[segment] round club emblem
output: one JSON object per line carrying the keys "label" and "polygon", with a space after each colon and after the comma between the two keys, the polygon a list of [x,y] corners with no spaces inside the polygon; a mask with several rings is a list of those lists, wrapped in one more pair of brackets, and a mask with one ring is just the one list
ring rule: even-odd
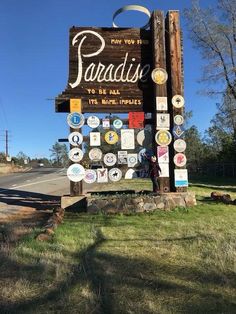
{"label": "round club emblem", "polygon": [[110,180],[114,182],[120,181],[122,177],[122,171],[120,169],[116,168],[111,168],[113,169],[109,170],[109,174],[108,175]]}
{"label": "round club emblem", "polygon": [[100,123],[100,119],[96,116],[89,116],[87,120],[87,125],[91,128],[96,128],[98,127]]}
{"label": "round club emblem", "polygon": [[96,161],[100,161],[102,158],[102,151],[98,148],[94,148],[89,151],[89,156],[90,160]]}
{"label": "round club emblem", "polygon": [[121,129],[123,125],[123,124],[122,120],[118,119],[115,119],[113,122],[113,126],[117,129]]}
{"label": "round club emblem", "polygon": [[89,169],[87,170],[85,170],[85,174],[84,179],[83,179],[86,183],[91,184],[95,182],[96,182],[97,176],[96,171]]}
{"label": "round club emblem", "polygon": [[140,146],[142,146],[146,147],[150,145],[152,141],[152,137],[150,132],[149,131],[144,129],[139,132],[138,131],[137,137],[137,141]]}
{"label": "round club emblem", "polygon": [[79,148],[76,147],[72,149],[69,152],[69,159],[74,162],[78,162],[82,160],[83,156],[83,151]]}
{"label": "round club emblem", "polygon": [[157,68],[153,70],[151,74],[152,79],[156,84],[161,85],[165,83],[166,83],[167,79],[168,79],[168,75],[165,69],[161,68]]}
{"label": "round club emblem", "polygon": [[81,133],[77,132],[72,132],[71,134],[70,132],[68,139],[69,143],[73,146],[80,146],[78,145],[82,144],[83,140],[83,135]]}
{"label": "round club emblem", "polygon": [[68,177],[70,181],[77,182],[81,181],[84,177],[85,175],[85,171],[84,167],[79,164],[72,164],[67,170],[67,177]]}
{"label": "round club emblem", "polygon": [[173,95],[172,102],[173,106],[176,108],[182,108],[184,105],[184,100],[183,96],[179,95],[175,95],[174,97]]}
{"label": "round club emblem", "polygon": [[183,116],[179,115],[175,115],[174,118],[174,123],[179,126],[180,124],[181,126],[184,122],[184,120]]}
{"label": "round club emblem", "polygon": [[181,167],[185,166],[187,161],[186,156],[182,153],[177,153],[174,157],[174,162],[177,167]]}
{"label": "round club emblem", "polygon": [[186,143],[185,141],[181,139],[178,139],[174,141],[174,147],[175,151],[178,151],[176,152],[181,153],[185,151],[186,149]]}
{"label": "round club emblem", "polygon": [[70,127],[76,129],[81,128],[84,124],[85,120],[83,114],[75,112],[74,113],[70,113],[67,117],[67,122]]}
{"label": "round club emblem", "polygon": [[112,131],[108,131],[105,135],[105,141],[109,144],[113,144],[117,143],[119,138],[118,139],[118,134],[116,132]]}
{"label": "round club emblem", "polygon": [[167,146],[171,143],[172,137],[170,132],[166,130],[161,130],[157,132],[155,136],[156,143],[161,146]]}
{"label": "round club emblem", "polygon": [[104,162],[107,166],[111,166],[115,165],[116,161],[117,163],[117,158],[115,154],[111,153],[108,153],[104,155]]}

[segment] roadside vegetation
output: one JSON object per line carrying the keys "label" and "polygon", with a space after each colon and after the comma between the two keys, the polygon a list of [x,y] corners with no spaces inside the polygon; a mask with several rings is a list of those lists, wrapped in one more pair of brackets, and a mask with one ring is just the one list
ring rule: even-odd
{"label": "roadside vegetation", "polygon": [[[189,189],[197,193],[198,205],[193,208],[183,209],[179,208],[170,212],[157,212],[132,215],[94,215],[83,213],[66,213],[63,224],[59,226],[51,242],[41,242],[34,240],[40,229],[32,230],[31,234],[26,236],[13,245],[7,240],[11,232],[11,227],[4,226],[4,240],[1,245],[0,266],[0,279],[1,283],[0,298],[0,313],[143,313],[236,313],[235,297],[236,293],[236,206],[213,202],[209,196],[212,190],[212,185],[217,186],[216,181],[209,185],[196,179]],[[218,183],[218,191],[231,194],[232,199],[236,198],[236,186],[226,185],[222,189]]]}

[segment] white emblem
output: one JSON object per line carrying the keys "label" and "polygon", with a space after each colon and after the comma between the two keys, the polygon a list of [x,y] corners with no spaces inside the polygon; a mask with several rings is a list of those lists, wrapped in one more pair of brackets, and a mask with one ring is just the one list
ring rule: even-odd
{"label": "white emblem", "polygon": [[100,146],[101,144],[101,137],[100,132],[90,132],[90,146]]}
{"label": "white emblem", "polygon": [[102,151],[98,148],[94,148],[89,151],[89,156],[90,160],[96,161],[100,161],[102,158]]}
{"label": "white emblem", "polygon": [[135,129],[121,129],[121,149],[134,149],[135,147],[134,130]]}
{"label": "white emblem", "polygon": [[128,154],[128,167],[133,167],[137,165],[138,161],[138,154],[134,153],[135,154]]}
{"label": "white emblem", "polygon": [[186,149],[186,143],[185,141],[181,139],[178,139],[174,141],[174,147],[175,151],[179,152],[180,153],[184,152]]}
{"label": "white emblem", "polygon": [[74,148],[69,151],[69,159],[74,162],[78,162],[82,160],[83,156],[83,152],[80,148],[76,147]]}
{"label": "white emblem", "polygon": [[144,130],[139,131],[137,135],[137,141],[140,146],[149,147],[152,142],[152,136],[151,132],[147,131],[149,130],[144,129]]}
{"label": "white emblem", "polygon": [[100,183],[104,183],[108,182],[108,169],[106,168],[98,168],[97,171],[97,182]]}
{"label": "white emblem", "polygon": [[156,129],[159,130],[164,129],[168,130],[170,127],[170,114],[162,113],[157,113],[156,118]]}
{"label": "white emblem", "polygon": [[118,119],[115,119],[113,122],[113,126],[117,129],[121,129],[123,125],[123,124],[122,120]]}
{"label": "white emblem", "polygon": [[84,178],[85,174],[85,170],[83,166],[79,164],[72,164],[67,170],[67,177],[68,177],[70,181],[77,182],[81,181]]}
{"label": "white emblem", "polygon": [[100,123],[100,119],[96,116],[89,116],[87,120],[87,125],[91,128],[96,128],[98,127]]}
{"label": "white emblem", "polygon": [[175,115],[174,118],[174,123],[179,126],[183,124],[184,123],[184,119],[183,116],[179,115]]}
{"label": "white emblem", "polygon": [[87,169],[89,170],[85,170],[85,174],[84,179],[83,179],[86,183],[91,184],[95,182],[96,182],[97,176],[96,172],[95,170]]}
{"label": "white emblem", "polygon": [[173,106],[176,108],[181,108],[183,107],[185,102],[184,103],[184,99],[183,96],[179,95],[175,95],[174,97],[173,95],[172,102]]}
{"label": "white emblem", "polygon": [[117,158],[115,154],[111,153],[108,153],[104,155],[104,162],[107,166],[111,166],[115,165],[116,161],[117,163]]}
{"label": "white emblem", "polygon": [[187,161],[186,156],[182,153],[177,153],[174,157],[174,162],[177,167],[181,167],[185,166]]}
{"label": "white emblem", "polygon": [[70,133],[68,139],[69,143],[73,146],[78,146],[82,144],[83,140],[83,135],[80,133],[75,131],[75,132]]}
{"label": "white emblem", "polygon": [[114,182],[120,181],[122,177],[122,171],[120,169],[116,168],[111,168],[113,169],[109,170],[109,179]]}
{"label": "white emblem", "polygon": [[159,111],[166,111],[168,110],[167,97],[156,97],[156,110]]}
{"label": "white emblem", "polygon": [[137,178],[137,174],[135,170],[133,169],[128,169],[125,174],[125,179],[130,179]]}

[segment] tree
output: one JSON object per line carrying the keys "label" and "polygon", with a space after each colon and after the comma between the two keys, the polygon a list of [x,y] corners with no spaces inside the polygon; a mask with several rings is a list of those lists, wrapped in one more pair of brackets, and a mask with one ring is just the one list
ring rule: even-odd
{"label": "tree", "polygon": [[51,155],[51,156],[53,159],[55,165],[60,166],[66,166],[68,162],[68,152],[66,144],[59,144],[57,141],[52,147],[50,150],[52,154]]}
{"label": "tree", "polygon": [[184,14],[187,21],[187,26],[190,32],[190,37],[194,43],[195,47],[199,49],[204,60],[208,60],[204,66],[202,81],[209,83],[215,83],[217,82],[221,84],[221,91],[217,90],[208,90],[208,94],[217,93],[221,93],[229,96],[236,102],[236,0],[218,0],[215,8],[204,9],[200,7],[198,0],[194,0],[193,3],[192,8],[185,10]]}

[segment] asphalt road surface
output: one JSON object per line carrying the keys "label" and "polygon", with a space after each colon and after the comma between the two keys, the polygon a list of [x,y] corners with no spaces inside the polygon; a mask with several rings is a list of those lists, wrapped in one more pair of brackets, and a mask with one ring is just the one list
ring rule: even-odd
{"label": "asphalt road surface", "polygon": [[69,194],[69,190],[70,184],[66,174],[66,169],[45,168],[41,168],[33,169],[27,172],[4,175],[0,176],[0,221],[15,216],[21,211],[43,211],[51,210],[60,205],[60,198],[62,195]]}

